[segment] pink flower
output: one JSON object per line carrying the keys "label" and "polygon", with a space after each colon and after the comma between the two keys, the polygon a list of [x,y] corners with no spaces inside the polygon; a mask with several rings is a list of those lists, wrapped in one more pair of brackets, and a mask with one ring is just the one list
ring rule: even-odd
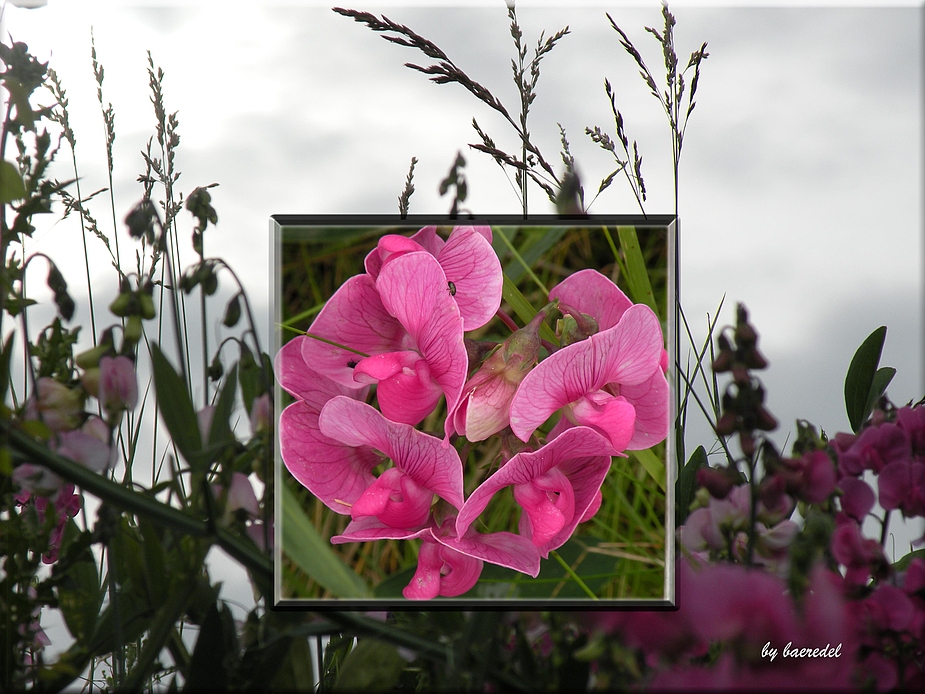
{"label": "pink flower", "polygon": [[482,561],[463,554],[441,544],[431,537],[424,537],[419,552],[417,569],[410,583],[401,591],[405,598],[414,600],[431,599],[440,595],[447,597],[459,596],[472,588],[478,580],[483,566]]}
{"label": "pink flower", "polygon": [[83,411],[83,398],[77,390],[70,389],[59,381],[49,377],[41,377],[36,381],[34,394],[27,403],[25,413],[25,419],[39,419],[53,431],[62,431],[75,428],[79,421],[79,416]]}
{"label": "pink flower", "polygon": [[[330,507],[342,513],[348,509],[354,522],[365,520],[361,527],[349,525],[343,536],[351,538],[354,530],[360,531],[353,540],[378,539],[375,532],[382,531],[387,536],[402,538],[410,530],[417,530],[427,523],[434,493],[458,509],[463,503],[462,465],[456,450],[434,437],[418,431],[409,425],[390,421],[372,407],[345,396],[336,396],[325,405],[318,419],[321,434],[347,451],[362,455],[379,451],[395,465],[367,484],[372,465],[362,475],[354,468],[349,466],[345,472],[327,469],[311,470],[308,475],[313,484],[308,488]],[[300,454],[308,461],[316,461],[315,450],[329,448],[329,444],[320,447],[313,441],[301,446]],[[333,488],[327,480],[339,472],[337,485]],[[374,455],[374,466],[381,461]],[[340,495],[342,490],[349,490],[348,494]]]}
{"label": "pink flower", "polygon": [[510,421],[510,406],[518,386],[535,363],[539,352],[540,343],[538,333],[545,314],[541,312],[524,328],[516,332],[485,360],[479,369],[465,385],[458,406],[447,420],[447,433],[455,432],[474,442],[483,440],[507,427]]}
{"label": "pink flower", "polygon": [[384,266],[393,259],[407,253],[426,251],[435,257],[444,271],[447,290],[455,300],[463,319],[465,331],[473,330],[487,323],[498,310],[501,300],[503,277],[500,263],[491,246],[492,235],[490,227],[475,227],[467,226],[455,227],[446,242],[436,234],[436,226],[425,227],[409,238],[401,235],[386,235],[380,239],[376,248],[367,255],[364,266],[371,277],[376,278]]}
{"label": "pink flower", "polygon": [[872,575],[876,576],[883,575],[889,567],[879,543],[875,540],[864,537],[861,533],[860,526],[856,521],[843,517],[839,521],[831,539],[831,547],[832,553],[838,562],[846,568],[845,579],[847,583],[854,585],[865,584]]}
{"label": "pink flower", "polygon": [[228,492],[228,496],[226,502],[226,511],[232,513],[240,509],[244,511],[251,517],[256,517],[259,513],[259,505],[251,483],[248,477],[242,473],[236,472],[232,474],[232,481]]}
{"label": "pink flower", "polygon": [[885,423],[878,426],[870,426],[864,430],[850,446],[839,454],[839,469],[843,476],[860,476],[866,468],[878,473],[889,463],[909,460],[911,456],[911,446],[909,437],[902,427],[892,423]]}
{"label": "pink flower", "polygon": [[842,511],[861,523],[873,507],[876,501],[873,489],[863,480],[853,477],[846,477],[838,482],[838,486],[841,490],[840,502]]}
{"label": "pink flower", "polygon": [[114,413],[134,409],[137,403],[138,393],[134,363],[127,356],[105,356],[100,359],[99,365],[98,398],[104,409],[110,413]]}
{"label": "pink flower", "polygon": [[925,406],[920,406],[916,407],[905,407],[901,408],[896,411],[896,423],[906,434],[909,438],[913,453],[919,456],[925,456]]}
{"label": "pink flower", "polygon": [[925,516],[925,463],[908,460],[893,461],[884,466],[878,477],[879,503],[886,510],[901,509],[905,517]]}
{"label": "pink flower", "polygon": [[562,409],[565,417],[552,433],[557,434],[572,425],[588,426],[602,434],[609,440],[614,451],[645,449],[665,439],[668,431],[668,384],[659,366],[663,347],[661,330],[657,316],[645,305],[634,305],[627,309],[614,327],[559,350],[538,364],[520,384],[511,406],[511,428],[523,442],[557,410]]}
{"label": "pink flower", "polygon": [[275,358],[275,372],[280,385],[298,400],[285,408],[279,417],[279,433],[280,455],[289,472],[327,506],[338,513],[349,514],[351,505],[375,480],[372,470],[381,460],[370,448],[347,446],[322,434],[318,422],[321,410],[328,401],[336,396],[364,397],[368,389],[352,390],[310,370],[304,361],[302,343],[310,338],[298,337],[285,344]]}
{"label": "pink flower", "polygon": [[110,433],[108,426],[98,416],[90,416],[80,429],[60,433],[50,444],[50,448],[59,454],[74,461],[95,472],[102,472],[110,467],[114,461],[114,452],[109,445]]}
{"label": "pink flower", "polygon": [[633,304],[613,282],[595,269],[585,269],[572,274],[550,290],[549,301],[560,300],[560,311],[571,313],[576,312],[592,318],[596,322],[598,331],[604,331],[616,325],[625,313]]}
{"label": "pink flower", "polygon": [[610,468],[611,458],[607,440],[596,432],[586,427],[576,427],[566,431],[535,452],[525,451],[517,454],[477,488],[462,507],[456,525],[457,532],[462,536],[499,490],[513,485],[514,497],[524,510],[519,523],[520,534],[531,540],[543,557],[566,542],[572,534],[578,523],[588,519],[587,512],[597,501],[597,494]]}
{"label": "pink flower", "polygon": [[253,400],[250,415],[250,423],[252,435],[256,436],[259,432],[268,431],[272,428],[272,405],[269,393],[265,393]]}
{"label": "pink flower", "polygon": [[394,421],[416,425],[433,410],[441,395],[445,395],[448,411],[455,406],[461,394],[468,367],[468,360],[463,338],[463,320],[453,296],[448,292],[446,276],[436,259],[429,252],[402,253],[384,265],[374,281],[370,275],[356,276],[347,281],[328,301],[310,328],[310,333],[371,356],[363,357],[344,348],[313,339],[301,341],[303,360],[315,370],[344,386],[354,388],[377,383],[377,400],[384,415]]}

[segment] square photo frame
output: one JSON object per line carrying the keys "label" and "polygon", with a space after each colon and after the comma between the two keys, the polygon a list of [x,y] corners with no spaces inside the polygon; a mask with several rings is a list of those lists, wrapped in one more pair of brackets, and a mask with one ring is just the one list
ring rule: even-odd
{"label": "square photo frame", "polygon": [[671,609],[674,605],[674,446],[677,400],[678,225],[675,216],[491,216],[457,219],[440,216],[274,216],[270,219],[277,427],[275,485],[275,607],[301,609]]}

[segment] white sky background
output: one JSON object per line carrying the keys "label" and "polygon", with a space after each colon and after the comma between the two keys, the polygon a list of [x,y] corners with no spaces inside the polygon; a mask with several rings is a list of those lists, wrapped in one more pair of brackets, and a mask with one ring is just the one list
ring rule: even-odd
{"label": "white sky background", "polygon": [[[854,351],[874,328],[889,326],[882,362],[898,369],[889,393],[898,405],[923,396],[923,10],[920,5],[811,8],[676,2],[676,43],[681,64],[704,40],[710,44],[681,161],[681,302],[701,341],[707,316],[727,296],[720,324],[733,323],[735,301],[746,303],[771,368],[763,374],[770,409],[782,423],[775,439],[781,445],[800,417],[832,433],[849,430],[843,395],[844,376]],[[450,203],[436,193],[458,150],[466,156],[470,209],[478,213],[519,213],[518,199],[495,163],[465,146],[478,140],[470,125],[473,115],[502,148],[517,148],[510,126],[457,85],[435,85],[402,64],[428,60],[413,50],[394,45],[317,2],[258,3],[114,3],[50,0],[47,7],[31,10],[7,7],[3,29],[56,69],[68,93],[84,193],[107,186],[102,125],[90,61],[90,26],[105,70],[104,97],[116,111],[115,192],[123,253],[134,248],[120,221],[140,197],[140,153],[155,128],[146,75],[146,48],[164,71],[167,109],[179,112],[179,187],[186,195],[197,185],[221,183],[212,193],[220,224],[205,236],[206,253],[223,256],[241,277],[261,315],[269,316],[268,217],[276,213],[394,213],[411,156],[418,156],[411,213],[446,213]],[[663,27],[659,3],[584,2],[582,9],[553,6],[562,3],[518,4],[525,42],[532,48],[541,29],[549,35],[568,24],[572,31],[544,61],[529,129],[549,161],[558,161],[558,122],[565,126],[588,192],[611,170],[612,160],[583,134],[585,126],[597,125],[615,134],[603,85],[605,75],[613,83],[629,137],[639,141],[651,213],[673,212],[668,122],[604,17],[605,7],[640,49],[654,73],[662,65],[659,47],[643,26]],[[517,96],[509,71],[513,49],[503,2],[466,3],[451,10],[431,3],[400,7],[342,0],[349,7],[385,14],[437,43],[459,66],[516,111]],[[69,221],[39,232],[30,249],[73,258],[61,264],[79,307],[76,320],[87,323],[79,229]],[[626,182],[616,179],[590,210],[596,213],[637,213]],[[532,212],[553,212],[539,189],[532,190]],[[112,284],[112,271],[99,253],[99,278]],[[63,151],[58,178],[69,178],[69,152]],[[93,208],[108,221],[108,200]],[[710,439],[706,427],[688,448]],[[261,340],[269,344],[269,318]]]}

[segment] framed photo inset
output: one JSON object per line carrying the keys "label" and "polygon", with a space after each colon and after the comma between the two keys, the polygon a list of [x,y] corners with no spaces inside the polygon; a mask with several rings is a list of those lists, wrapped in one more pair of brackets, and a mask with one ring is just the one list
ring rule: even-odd
{"label": "framed photo inset", "polygon": [[677,344],[677,223],[672,216],[512,217],[334,217],[277,215],[271,219],[274,297],[277,442],[275,545],[276,606],[281,607],[396,609],[496,607],[518,609],[670,608],[674,603],[674,437],[677,389],[674,379]]}

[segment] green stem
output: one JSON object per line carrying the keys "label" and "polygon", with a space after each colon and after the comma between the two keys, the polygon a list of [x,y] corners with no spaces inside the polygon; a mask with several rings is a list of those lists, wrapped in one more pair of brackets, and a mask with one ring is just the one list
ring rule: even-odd
{"label": "green stem", "polygon": [[206,522],[197,519],[180,510],[162,503],[151,497],[130,490],[75,463],[51,451],[41,443],[15,428],[6,420],[0,420],[0,429],[11,448],[32,462],[42,465],[61,477],[98,497],[103,501],[126,511],[143,516],[160,525],[168,527],[179,533],[202,537],[214,537],[216,543],[235,559],[243,564],[257,580],[272,583],[272,565],[268,558],[249,542],[220,527],[212,534]]}
{"label": "green stem", "polygon": [[571,579],[575,581],[578,586],[587,594],[590,599],[597,601],[598,598],[575,572],[569,564],[554,550],[549,553],[560,564]]}
{"label": "green stem", "polygon": [[495,236],[500,237],[513,256],[524,269],[526,273],[534,282],[539,288],[545,297],[549,297],[549,291],[518,252],[507,237],[501,228],[495,228],[494,232]]}

